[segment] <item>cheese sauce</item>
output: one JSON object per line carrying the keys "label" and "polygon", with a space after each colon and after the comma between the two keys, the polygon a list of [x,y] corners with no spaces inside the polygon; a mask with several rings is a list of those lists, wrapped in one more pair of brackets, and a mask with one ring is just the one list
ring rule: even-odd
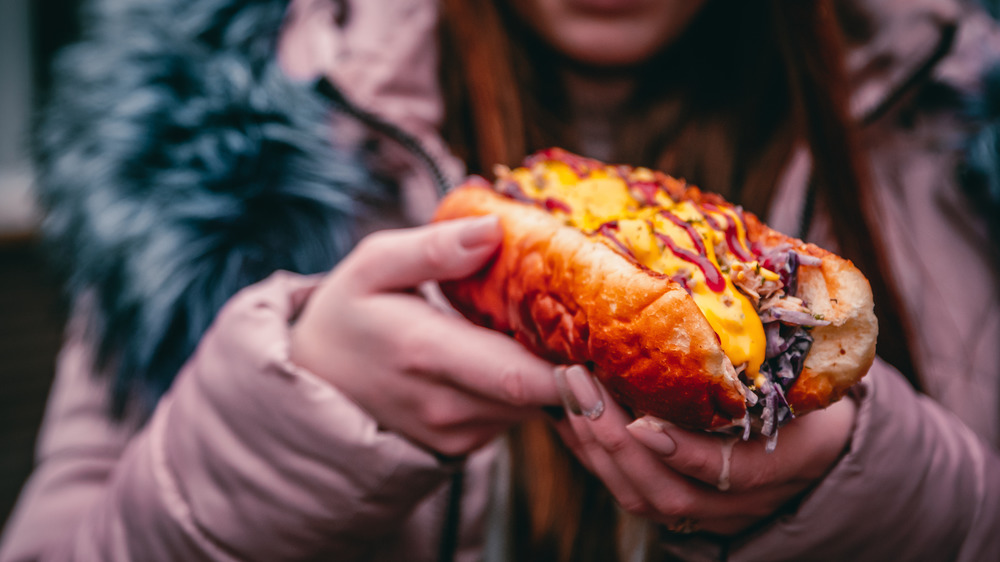
{"label": "cheese sauce", "polygon": [[543,154],[525,167],[500,171],[498,175],[508,180],[507,195],[535,202],[589,235],[610,238],[609,245],[650,270],[666,275],[685,286],[719,338],[722,348],[735,366],[745,365],[748,379],[753,381],[764,359],[766,341],[762,324],[752,303],[732,282],[729,275],[731,263],[743,262],[760,271],[764,278],[777,278],[776,274],[760,267],[746,238],[746,230],[739,210],[728,205],[696,204],[687,200],[674,201],[667,189],[683,190],[683,183],[643,168],[614,167],[577,157],[567,162],[565,154]]}

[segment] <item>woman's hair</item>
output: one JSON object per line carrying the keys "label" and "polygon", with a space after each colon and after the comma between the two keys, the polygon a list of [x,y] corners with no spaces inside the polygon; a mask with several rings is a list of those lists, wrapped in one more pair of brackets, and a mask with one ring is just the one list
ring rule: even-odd
{"label": "woman's hair", "polygon": [[[659,55],[635,70],[640,82],[614,133],[612,156],[616,161],[658,168],[722,195],[765,218],[777,183],[795,147],[804,142],[813,159],[812,194],[829,211],[841,253],[855,262],[871,281],[880,325],[879,353],[918,385],[907,342],[910,328],[885,255],[885,246],[876,220],[869,168],[857,147],[855,125],[848,114],[848,94],[840,33],[830,0],[710,0],[682,36]],[[501,2],[494,0],[446,0],[442,28],[442,80],[446,102],[445,136],[456,153],[465,159],[472,172],[484,173],[495,163],[516,165],[527,153],[553,145],[580,151],[557,69],[571,64],[549,48]],[[609,553],[590,543],[596,536],[609,541],[620,533],[619,517],[602,486],[573,461],[547,428],[519,427],[512,440],[514,478],[512,503],[517,523],[514,534],[516,559],[605,560]]]}

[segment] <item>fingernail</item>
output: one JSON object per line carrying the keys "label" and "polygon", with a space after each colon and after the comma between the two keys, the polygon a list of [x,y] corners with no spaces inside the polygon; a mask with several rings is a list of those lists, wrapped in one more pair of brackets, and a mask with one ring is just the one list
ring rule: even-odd
{"label": "fingernail", "polygon": [[554,374],[565,408],[575,415],[582,416],[595,420],[601,416],[605,407],[602,394],[595,378],[583,367],[578,365],[568,366],[556,366]]}
{"label": "fingernail", "polygon": [[501,232],[499,226],[499,218],[495,215],[488,215],[467,221],[459,234],[459,241],[462,246],[467,249],[477,249],[488,244],[494,245],[498,242]]}
{"label": "fingernail", "polygon": [[664,456],[672,455],[676,450],[676,443],[666,432],[666,426],[661,422],[648,416],[644,416],[630,423],[627,428],[634,437],[650,449]]}

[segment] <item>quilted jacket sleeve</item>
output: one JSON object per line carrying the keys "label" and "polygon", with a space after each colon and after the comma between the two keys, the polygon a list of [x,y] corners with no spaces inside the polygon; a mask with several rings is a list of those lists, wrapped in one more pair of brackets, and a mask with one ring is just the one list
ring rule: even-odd
{"label": "quilted jacket sleeve", "polygon": [[730,560],[1000,560],[1000,456],[957,419],[931,399],[916,394],[896,371],[878,361],[863,382],[858,420],[849,452],[820,485],[808,496],[795,515],[784,518],[730,552]]}
{"label": "quilted jacket sleeve", "polygon": [[398,528],[416,505],[445,481],[449,473],[432,456],[394,435],[380,431],[371,418],[330,386],[287,360],[288,323],[314,286],[315,279],[279,274],[240,293],[225,307],[147,424],[136,433],[107,422],[104,392],[85,369],[79,341],[66,347],[42,438],[39,465],[6,532],[0,560],[256,560],[301,559],[321,553],[337,553],[337,559],[365,558],[378,539]]}

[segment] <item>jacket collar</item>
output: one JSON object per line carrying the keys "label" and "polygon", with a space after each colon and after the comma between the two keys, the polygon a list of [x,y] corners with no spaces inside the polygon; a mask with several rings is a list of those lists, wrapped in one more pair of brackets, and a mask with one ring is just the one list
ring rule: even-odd
{"label": "jacket collar", "polygon": [[954,48],[957,31],[963,15],[959,5],[951,0],[851,0],[842,4],[842,9],[847,15],[847,40],[848,46],[847,71],[853,86],[851,101],[851,112],[864,123],[874,122],[915,87],[934,75],[938,65]]}

